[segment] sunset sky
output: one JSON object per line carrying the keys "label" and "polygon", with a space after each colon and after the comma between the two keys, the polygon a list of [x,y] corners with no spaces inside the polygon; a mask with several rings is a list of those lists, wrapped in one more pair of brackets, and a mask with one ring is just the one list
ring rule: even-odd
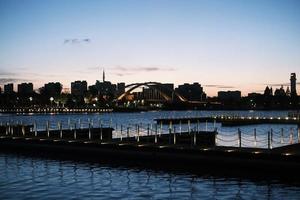
{"label": "sunset sky", "polygon": [[36,89],[47,82],[56,81],[62,82],[65,88],[69,88],[72,80],[87,80],[89,84],[94,84],[96,80],[102,80],[102,69],[106,70],[106,79],[115,82],[124,82],[128,83],[150,81],[171,82],[177,84],[198,82],[204,86],[204,91],[210,95],[216,95],[217,90],[241,90],[244,95],[251,91],[260,92],[268,85],[275,87],[289,83],[290,72],[296,72],[300,81],[300,0],[195,0],[182,1],[170,0],[109,0],[105,1],[97,0],[0,0],[0,85],[8,83],[33,82]]}

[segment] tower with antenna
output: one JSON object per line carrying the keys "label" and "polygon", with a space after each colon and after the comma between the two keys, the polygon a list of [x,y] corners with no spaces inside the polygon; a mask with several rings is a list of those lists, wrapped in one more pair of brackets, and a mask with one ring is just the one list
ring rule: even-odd
{"label": "tower with antenna", "polygon": [[103,77],[103,84],[105,81],[105,70],[103,68],[103,72],[102,77],[103,75],[102,79]]}

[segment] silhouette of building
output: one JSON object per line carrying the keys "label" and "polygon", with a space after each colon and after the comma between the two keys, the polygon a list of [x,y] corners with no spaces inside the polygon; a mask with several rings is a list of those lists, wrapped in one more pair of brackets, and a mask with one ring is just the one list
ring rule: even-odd
{"label": "silhouette of building", "polygon": [[202,101],[206,99],[206,95],[203,91],[203,89],[199,83],[187,84],[189,83],[185,83],[182,85],[178,85],[178,88],[175,89],[176,92],[187,99],[189,101]]}
{"label": "silhouette of building", "polygon": [[272,87],[270,88],[267,86],[264,91],[264,96],[273,96],[273,91]]}
{"label": "silhouette of building", "polygon": [[61,94],[62,90],[62,84],[58,82],[50,82],[46,84],[45,83],[44,88],[43,86],[40,90],[40,93],[44,95],[53,97],[58,96]]}
{"label": "silhouette of building", "polygon": [[125,83],[123,82],[119,83],[117,83],[117,96],[121,95],[121,94],[125,93]]}
{"label": "silhouette of building", "polygon": [[29,95],[33,93],[33,84],[31,83],[20,83],[22,84],[18,84],[18,94],[23,95]]}
{"label": "silhouette of building", "polygon": [[283,97],[286,96],[286,93],[282,85],[279,89],[277,88],[274,93],[274,96],[279,96]]}
{"label": "silhouette of building", "polygon": [[241,91],[219,91],[218,94],[218,99],[221,101],[240,101],[241,97]]}
{"label": "silhouette of building", "polygon": [[6,94],[10,94],[14,92],[13,87],[13,83],[8,84],[4,85],[4,93]]}
{"label": "silhouette of building", "polygon": [[291,95],[292,97],[297,96],[296,83],[296,74],[295,73],[291,73],[290,82],[291,91]]}
{"label": "silhouette of building", "polygon": [[85,81],[74,81],[76,82],[72,82],[71,85],[71,94],[77,96],[84,96],[87,91],[87,82]]}

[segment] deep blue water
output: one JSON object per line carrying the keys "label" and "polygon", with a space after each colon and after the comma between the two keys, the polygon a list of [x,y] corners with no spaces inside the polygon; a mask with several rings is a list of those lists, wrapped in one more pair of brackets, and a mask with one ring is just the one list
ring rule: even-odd
{"label": "deep blue water", "polygon": [[[0,153],[0,199],[281,199],[300,199],[300,183],[288,183],[281,180],[260,177],[260,179],[248,177],[213,175],[206,172],[202,174],[184,173],[154,170],[145,168],[114,166],[110,164],[100,163],[79,162],[75,161],[26,156],[22,155]],[[0,114],[0,122],[13,121],[21,121],[27,123],[34,121],[43,124],[48,120],[55,122],[59,120],[63,121],[67,124],[69,119],[76,122],[79,118],[83,121],[90,119],[98,120],[98,118],[120,124],[149,123],[153,123],[153,119],[158,117],[181,116],[208,116],[216,113],[221,114],[225,112],[198,112],[157,112],[135,113],[88,114],[60,115],[16,115]],[[262,112],[236,111],[225,114],[237,115],[285,117],[288,113],[284,111],[276,112]],[[274,130],[296,128],[292,125],[260,125],[243,127],[244,131],[248,130],[250,134],[254,127],[263,130],[260,135],[264,135],[266,130],[274,127]],[[223,131],[233,132],[236,128],[222,128],[217,124],[218,128]],[[204,130],[207,126],[203,124],[201,126]],[[208,128],[214,126],[209,123]]]}

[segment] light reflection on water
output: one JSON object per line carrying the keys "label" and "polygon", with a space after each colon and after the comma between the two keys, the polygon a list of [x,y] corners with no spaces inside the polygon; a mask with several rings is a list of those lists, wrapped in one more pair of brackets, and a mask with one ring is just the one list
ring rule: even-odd
{"label": "light reflection on water", "polygon": [[197,176],[192,174],[175,173],[163,171],[156,171],[144,169],[120,167],[91,163],[83,163],[71,161],[53,160],[43,158],[34,158],[11,154],[0,154],[0,199],[106,199],[204,199],[296,199],[300,197],[300,186],[283,184],[278,181],[255,181],[243,178],[234,178],[206,175]]}

